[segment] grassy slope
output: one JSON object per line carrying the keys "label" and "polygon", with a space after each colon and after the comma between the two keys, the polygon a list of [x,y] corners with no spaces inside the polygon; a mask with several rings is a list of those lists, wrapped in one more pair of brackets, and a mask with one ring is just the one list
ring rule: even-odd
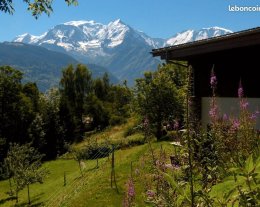
{"label": "grassy slope", "polygon": [[[138,146],[123,150],[117,150],[115,153],[115,166],[116,178],[119,192],[117,193],[116,189],[110,187],[111,159],[105,158],[99,160],[99,168],[96,168],[96,160],[89,160],[85,161],[84,177],[81,177],[77,163],[73,160],[57,159],[57,160],[45,163],[44,166],[49,169],[50,173],[44,184],[35,184],[31,186],[31,198],[33,206],[78,206],[122,206],[122,202],[124,197],[125,185],[131,173],[131,162],[133,162],[133,169],[137,166],[139,158],[148,150],[148,144]],[[0,184],[0,206],[7,207],[14,206],[16,200],[9,200],[6,193],[9,189],[9,185],[7,181],[2,181]],[[113,140],[126,139],[121,137],[131,121],[127,124],[122,126],[112,128],[95,136],[100,137],[104,137],[104,133],[111,135]],[[136,200],[137,206],[145,206],[144,200],[142,192],[143,190],[141,185],[137,182],[135,183],[136,191]],[[27,198],[27,191],[25,190],[19,193],[19,206],[26,206]],[[161,145],[170,146],[165,142],[161,143],[154,143],[152,147],[159,149]],[[64,172],[66,172],[67,185],[64,187]],[[75,147],[80,147],[84,146],[84,142]],[[137,134],[131,136],[141,136]]]}

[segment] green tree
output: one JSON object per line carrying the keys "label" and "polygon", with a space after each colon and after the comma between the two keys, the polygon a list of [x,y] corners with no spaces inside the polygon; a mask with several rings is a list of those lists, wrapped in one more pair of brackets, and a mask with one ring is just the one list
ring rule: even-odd
{"label": "green tree", "polygon": [[44,146],[46,145],[45,134],[46,136],[43,118],[41,114],[37,114],[31,124],[28,130],[29,132],[30,143],[31,142],[32,142],[32,146],[36,148],[41,152],[43,152]]}
{"label": "green tree", "polygon": [[22,91],[26,96],[30,98],[33,106],[33,111],[38,112],[39,110],[39,95],[40,93],[36,84],[37,83],[27,82],[29,83],[25,83],[22,87]]}
{"label": "green tree", "polygon": [[[53,10],[52,6],[53,0],[24,0],[22,1],[28,5],[27,9],[32,12],[32,14],[36,19],[43,13],[47,14],[49,16],[50,14]],[[14,13],[15,9],[14,10],[13,0],[1,0],[0,3],[0,11],[7,13],[12,14]],[[79,1],[75,0],[65,0],[65,2],[69,5],[73,5],[71,4],[77,5]]]}
{"label": "green tree", "polygon": [[131,105],[132,97],[133,97],[132,92],[127,86],[123,85],[124,86],[118,85],[113,85],[115,86],[111,86],[108,95],[108,100],[110,108],[110,124],[112,125],[119,124],[123,123],[130,114]]}
{"label": "green tree", "polygon": [[44,139],[44,143],[40,151],[41,152],[46,154],[45,159],[53,159],[62,154],[66,151],[65,147],[64,130],[60,115],[60,108],[61,96],[59,90],[56,88],[54,88],[50,90],[45,94],[40,96],[41,104],[41,114],[43,121],[44,125],[43,126],[43,130],[45,134]]}
{"label": "green tree", "polygon": [[95,94],[91,93],[86,99],[85,106],[86,115],[92,118],[93,119],[92,124],[92,128],[99,128],[101,129],[109,125],[109,112],[107,107],[105,107],[104,102],[97,98]]}
{"label": "green tree", "polygon": [[39,152],[28,144],[23,145],[15,144],[11,144],[5,162],[6,163],[8,168],[12,175],[13,181],[15,185],[15,189],[17,202],[18,202],[18,195],[19,191],[27,187],[28,198],[28,202],[29,206],[31,204],[30,195],[30,185],[37,182],[42,183],[44,178],[48,173],[46,169],[41,167],[41,160],[43,156],[43,155],[39,154]]}
{"label": "green tree", "polygon": [[20,92],[21,94],[21,90],[22,84],[21,86],[22,73],[19,71],[12,68],[8,66],[1,66],[0,69],[0,137],[6,138],[7,139],[7,143],[11,141],[11,142],[16,140],[15,139],[17,131],[17,126],[19,111],[19,104],[18,104],[21,99]]}
{"label": "green tree", "polygon": [[[130,107],[130,103],[132,99],[132,93],[130,89],[125,85],[114,85],[110,84],[108,75],[109,74],[105,73],[102,78],[98,78],[93,81],[93,94],[87,98],[86,103],[86,108],[89,115],[93,114],[95,116],[94,120],[94,126],[99,125],[103,127],[107,126],[108,124],[113,125],[119,124],[125,121],[125,120],[129,115]],[[99,105],[99,109],[97,106],[93,107],[93,101]],[[106,121],[102,121],[102,116]],[[107,122],[107,119],[109,119],[109,122]],[[99,123],[100,120],[102,123]],[[102,111],[99,110],[103,109]]]}
{"label": "green tree", "polygon": [[64,128],[67,129],[66,136],[69,140],[67,141],[74,141],[74,138],[80,139],[84,128],[83,121],[83,117],[85,109],[84,103],[86,98],[90,93],[92,89],[92,83],[91,74],[87,67],[83,65],[79,64],[75,68],[71,65],[66,68],[63,72],[63,75],[60,82],[60,89],[61,95],[60,110],[61,118],[64,124]]}
{"label": "green tree", "polygon": [[75,90],[75,111],[76,117],[80,124],[81,126],[83,123],[84,105],[84,101],[87,95],[90,93],[92,85],[91,73],[86,67],[86,66],[79,64],[76,69],[74,73],[74,82]]}
{"label": "green tree", "polygon": [[106,100],[108,95],[108,91],[110,86],[106,87],[103,80],[99,78],[97,78],[97,79],[93,81],[93,86],[94,92],[97,98],[103,101],[105,101]]}
{"label": "green tree", "polygon": [[7,143],[11,142],[15,142],[24,143],[28,141],[28,129],[31,123],[34,119],[38,106],[38,97],[39,93],[38,89],[36,85],[31,83],[25,84],[24,87],[21,83],[22,77],[22,73],[19,71],[14,69],[9,66],[1,66],[0,69],[0,137],[6,138]]}
{"label": "green tree", "polygon": [[169,65],[159,66],[158,71],[154,72],[146,72],[143,78],[136,80],[136,94],[138,109],[139,113],[144,117],[148,118],[150,123],[155,129],[155,134],[157,138],[161,138],[163,134],[162,133],[162,126],[163,122],[168,122],[172,119],[182,119],[184,111],[183,105],[185,96],[185,87],[184,87],[186,83],[185,68],[180,68],[179,66]]}
{"label": "green tree", "polygon": [[73,158],[78,164],[81,176],[83,176],[83,172],[82,165],[84,158],[85,160],[86,155],[86,151],[84,150],[77,149],[71,148],[70,150],[71,154],[72,152]]}

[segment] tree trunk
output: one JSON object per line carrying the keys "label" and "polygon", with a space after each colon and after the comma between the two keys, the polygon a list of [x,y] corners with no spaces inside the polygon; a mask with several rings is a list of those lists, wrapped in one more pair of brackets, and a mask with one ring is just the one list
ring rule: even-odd
{"label": "tree trunk", "polygon": [[11,177],[9,177],[8,180],[9,180],[10,194],[12,196],[13,196],[12,185],[11,181]]}
{"label": "tree trunk", "polygon": [[18,199],[18,189],[16,189],[16,202],[17,204],[19,200]]}
{"label": "tree trunk", "polygon": [[28,203],[30,206],[31,203],[30,198],[30,194],[29,183],[27,186],[28,199]]}
{"label": "tree trunk", "polygon": [[78,160],[78,163],[81,175],[83,178],[83,173],[81,167],[80,160]]}
{"label": "tree trunk", "polygon": [[161,123],[161,120],[157,122],[156,131],[156,136],[158,140],[162,137]]}

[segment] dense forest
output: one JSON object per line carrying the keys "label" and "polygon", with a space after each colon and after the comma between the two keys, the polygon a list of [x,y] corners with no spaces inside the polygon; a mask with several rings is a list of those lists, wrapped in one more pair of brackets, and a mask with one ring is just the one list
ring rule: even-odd
{"label": "dense forest", "polygon": [[1,104],[1,129],[0,133],[1,141],[1,161],[2,163],[9,147],[9,143],[15,143],[22,144],[29,143],[40,152],[45,154],[44,160],[53,159],[67,151],[66,146],[74,142],[82,140],[84,132],[94,130],[101,130],[109,125],[114,125],[124,122],[129,115],[131,96],[131,90],[126,85],[112,85],[109,80],[107,73],[102,78],[92,79],[90,71],[83,65],[77,65],[75,68],[71,65],[63,70],[63,75],[60,84],[60,88],[53,88],[44,94],[40,93],[35,83],[28,83],[22,84],[21,81],[23,76],[21,72],[8,66],[3,66],[0,68],[1,90],[0,96]]}

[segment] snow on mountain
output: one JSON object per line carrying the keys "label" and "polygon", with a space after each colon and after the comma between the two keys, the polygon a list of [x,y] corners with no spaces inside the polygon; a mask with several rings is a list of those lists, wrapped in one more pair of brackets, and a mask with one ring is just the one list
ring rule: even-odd
{"label": "snow on mountain", "polygon": [[181,33],[178,33],[172,37],[167,40],[166,41],[165,46],[169,46],[182,44],[194,41],[215,37],[231,33],[233,31],[218,27],[212,27],[210,28],[203,28],[200,30],[187,30]]}
{"label": "snow on mountain", "polygon": [[69,54],[81,62],[85,63],[96,64],[107,68],[121,80],[127,79],[131,85],[134,83],[134,79],[141,76],[145,70],[155,70],[160,62],[158,59],[152,57],[150,53],[153,48],[158,48],[166,46],[170,46],[189,42],[231,33],[233,31],[218,27],[204,28],[200,30],[189,30],[179,33],[168,39],[156,38],[149,37],[148,35],[129,26],[119,19],[118,19],[107,24],[98,23],[92,20],[88,21],[83,20],[79,21],[72,21],[57,25],[45,33],[39,36],[24,34],[17,37],[12,41],[42,46],[48,49]]}
{"label": "snow on mountain", "polygon": [[21,35],[14,39],[14,42],[24,42],[24,43],[40,45],[45,44],[54,44],[63,47],[66,51],[73,50],[82,51],[86,51],[89,49],[99,47],[107,47],[111,48],[120,45],[123,41],[126,34],[131,28],[120,21],[122,20],[118,20],[111,22],[107,25],[100,24],[93,21],[72,21],[61,24],[56,26],[43,35],[39,36],[34,36],[29,34],[25,34]]}

